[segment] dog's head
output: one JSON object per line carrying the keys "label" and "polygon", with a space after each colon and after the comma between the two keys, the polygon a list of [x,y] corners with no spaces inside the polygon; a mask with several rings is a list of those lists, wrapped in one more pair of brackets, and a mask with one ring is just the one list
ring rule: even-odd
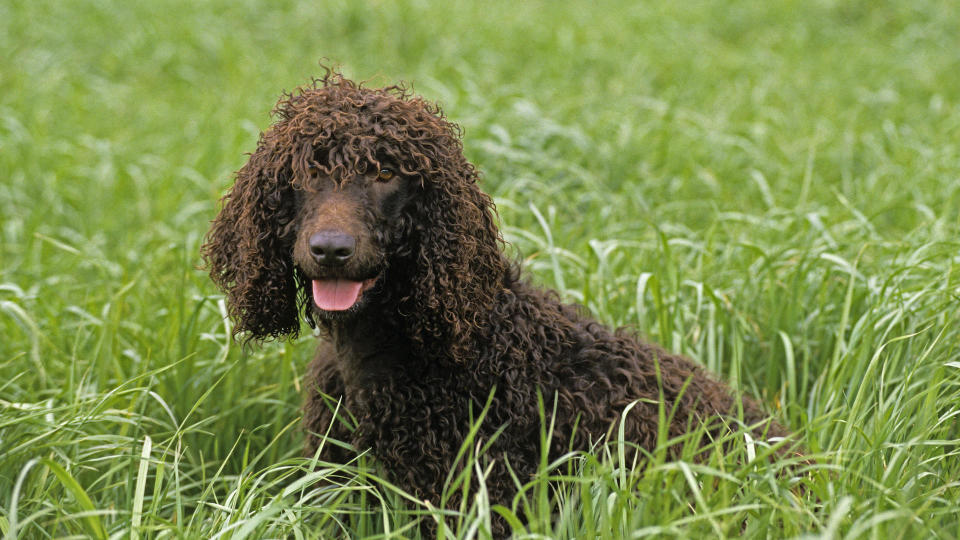
{"label": "dog's head", "polygon": [[491,199],[477,188],[477,170],[463,156],[459,127],[445,119],[438,106],[409,93],[404,87],[366,88],[329,71],[323,78],[282,97],[274,110],[277,120],[260,138],[257,149],[239,171],[202,248],[214,281],[226,291],[230,316],[236,321],[235,332],[257,339],[298,334],[300,313],[325,328],[378,309],[377,316],[398,319],[416,345],[452,348],[480,326],[502,284],[509,266],[503,258]]}

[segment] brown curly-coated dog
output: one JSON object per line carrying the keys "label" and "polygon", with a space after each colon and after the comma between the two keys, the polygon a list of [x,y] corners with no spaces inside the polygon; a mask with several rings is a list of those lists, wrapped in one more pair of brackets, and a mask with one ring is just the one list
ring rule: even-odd
{"label": "brown curly-coated dog", "polygon": [[[740,424],[717,419],[733,413],[758,436],[783,436],[785,432],[749,397],[738,397],[692,362],[597,323],[557,297],[524,281],[516,264],[503,255],[492,199],[477,187],[478,171],[463,155],[458,126],[446,120],[438,107],[398,86],[367,89],[329,70],[324,77],[281,98],[274,112],[278,119],[260,138],[256,150],[238,173],[202,248],[215,282],[225,290],[236,332],[253,339],[298,335],[301,315],[324,335],[310,370],[305,408],[306,452],[313,455],[325,433],[359,451],[370,449],[400,487],[436,505],[470,426],[493,393],[477,439],[491,444],[486,458],[496,461],[485,483],[492,502],[509,506],[518,489],[504,460],[523,483],[535,472],[540,461],[541,429],[538,400],[541,395],[548,412],[555,406],[549,452],[554,455],[600,442],[628,405],[635,403],[624,421],[625,438],[648,452],[657,446],[661,407],[668,418],[667,435],[672,438],[688,432],[695,421],[713,421],[708,437]],[[334,419],[325,395],[342,402],[356,420],[356,426]],[[341,446],[325,444],[322,458],[343,462],[351,457]],[[505,534],[505,522],[496,521],[494,535]]]}

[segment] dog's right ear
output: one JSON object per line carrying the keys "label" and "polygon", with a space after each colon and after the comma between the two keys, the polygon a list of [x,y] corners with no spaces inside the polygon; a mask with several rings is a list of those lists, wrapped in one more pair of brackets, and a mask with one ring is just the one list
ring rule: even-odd
{"label": "dog's right ear", "polygon": [[234,185],[222,200],[222,208],[210,228],[201,251],[209,269],[211,278],[227,295],[228,313],[235,322],[234,335],[245,334],[246,341],[297,335],[300,328],[295,270],[291,254],[293,235],[288,225],[294,218],[294,194],[290,183],[291,173],[288,154],[278,151],[269,131],[260,137],[257,150],[237,173]]}

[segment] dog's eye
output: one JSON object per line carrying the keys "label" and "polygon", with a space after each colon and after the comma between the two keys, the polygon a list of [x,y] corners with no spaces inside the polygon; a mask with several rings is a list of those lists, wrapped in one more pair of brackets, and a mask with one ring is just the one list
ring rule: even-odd
{"label": "dog's eye", "polygon": [[382,182],[387,182],[394,178],[395,174],[394,171],[388,168],[383,168],[379,170],[377,177],[377,181]]}

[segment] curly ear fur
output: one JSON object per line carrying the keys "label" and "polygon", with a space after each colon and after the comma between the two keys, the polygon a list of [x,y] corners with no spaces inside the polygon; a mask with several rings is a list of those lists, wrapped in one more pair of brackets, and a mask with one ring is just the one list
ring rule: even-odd
{"label": "curly ear fur", "polygon": [[235,322],[234,335],[247,333],[247,339],[279,338],[288,335],[296,336],[300,329],[295,271],[290,255],[294,234],[290,226],[294,213],[289,164],[277,150],[272,131],[261,135],[257,150],[237,173],[235,184],[222,200],[223,206],[208,232],[202,253],[209,267],[212,280],[227,293],[228,313]]}
{"label": "curly ear fur", "polygon": [[[509,264],[501,252],[502,240],[494,219],[494,207],[491,199],[476,186],[477,172],[457,151],[451,162],[442,159],[438,162],[443,165],[442,177],[428,180],[415,210],[418,214],[413,232],[416,249],[412,266],[413,274],[406,278],[412,287],[410,294],[401,303],[401,312],[409,316],[409,332],[415,344],[433,357],[448,357],[458,364],[467,364],[477,360],[477,340],[485,338],[481,333],[487,326],[487,320],[508,275]],[[460,140],[451,143],[458,149]]]}

